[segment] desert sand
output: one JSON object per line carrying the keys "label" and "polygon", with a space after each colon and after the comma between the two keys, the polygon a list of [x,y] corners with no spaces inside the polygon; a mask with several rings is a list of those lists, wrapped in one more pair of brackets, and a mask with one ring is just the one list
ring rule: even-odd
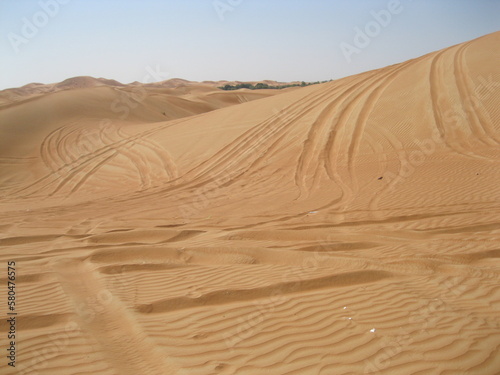
{"label": "desert sand", "polygon": [[[2,374],[197,374],[500,374],[500,32],[396,65],[323,84],[283,90],[219,91],[216,83],[190,83],[180,80],[169,84],[123,85],[115,81],[80,77],[52,85],[35,84],[0,92],[0,228],[2,305]],[[7,261],[16,261],[16,368],[6,365]]]}

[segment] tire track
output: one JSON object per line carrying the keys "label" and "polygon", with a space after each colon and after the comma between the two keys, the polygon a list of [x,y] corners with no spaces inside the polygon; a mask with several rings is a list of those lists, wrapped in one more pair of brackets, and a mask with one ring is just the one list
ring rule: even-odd
{"label": "tire track", "polygon": [[[446,89],[443,77],[444,77],[443,68],[440,62],[444,53],[449,52],[449,50],[444,50],[434,55],[431,61],[429,81],[430,86],[431,102],[436,127],[441,137],[448,148],[458,154],[472,158],[490,160],[469,150],[465,149],[458,141],[451,140],[449,134],[451,130],[446,128],[447,121],[444,120],[443,114],[445,111],[443,108],[443,102],[450,103],[450,100],[443,99],[442,101],[438,93],[444,93]],[[446,111],[453,113],[453,110],[448,103]],[[478,137],[478,129],[471,128],[472,132]]]}
{"label": "tire track", "polygon": [[[134,153],[131,149],[136,145],[135,140],[129,144],[117,148],[110,146],[116,151],[118,155],[121,155],[128,159],[135,168],[139,176],[141,190],[151,186],[151,181],[149,177],[150,172],[146,171],[148,162],[146,156],[140,153]],[[117,142],[116,140],[112,139],[111,135],[107,134],[106,129],[102,128],[99,135],[104,144],[112,144]],[[117,131],[114,135],[118,135]]]}
{"label": "tire track", "polygon": [[172,374],[180,374],[180,368],[172,359],[157,349],[134,318],[132,313],[108,290],[95,272],[91,270],[90,265],[77,260],[56,262],[53,266],[59,277],[61,286],[74,306],[79,325],[98,343],[100,348],[99,352],[103,354],[108,362],[122,374],[126,375],[147,374],[155,375]]}
{"label": "tire track", "polygon": [[[169,153],[162,147],[152,140],[151,140],[146,137],[134,140],[135,144],[136,144],[145,148],[155,155],[158,159],[163,168],[162,170],[155,172],[161,174],[165,173],[167,179],[174,179],[178,177],[178,172],[177,167]],[[130,137],[123,133],[121,128],[118,128],[118,135],[123,138]],[[160,180],[163,181],[163,178]]]}
{"label": "tire track", "polygon": [[[246,172],[260,160],[264,159],[270,152],[276,148],[276,140],[283,139],[284,133],[291,128],[293,124],[305,116],[315,108],[308,104],[316,101],[321,100],[321,103],[327,100],[332,95],[329,87],[326,87],[312,93],[307,96],[296,101],[276,114],[256,125],[242,134],[229,144],[225,146],[210,158],[196,166],[186,173],[183,177],[187,182],[176,186],[176,188],[184,188],[188,186],[200,186],[216,178],[222,173],[228,173],[234,166],[239,166],[246,161],[250,160],[246,167],[241,168],[241,172],[238,173],[239,176]],[[259,153],[259,149],[265,150]],[[281,115],[285,113],[286,117]],[[267,142],[271,142],[270,146]],[[173,191],[169,188],[169,192]]]}
{"label": "tire track", "polygon": [[[359,91],[363,89],[357,87],[373,78],[371,73],[368,77],[359,79],[359,81],[351,84],[351,87],[344,91],[330,103],[328,105],[319,115],[315,121],[311,126],[306,139],[303,144],[303,149],[299,158],[296,169],[295,176],[296,185],[299,186],[301,195],[307,189],[305,179],[306,178],[305,174],[313,160],[319,158],[319,154],[315,159],[315,155],[321,147],[320,144],[326,142],[325,137],[331,129],[331,125],[328,120],[334,113],[339,111],[339,107],[343,101],[347,101],[347,99],[352,92],[357,90]],[[342,86],[339,86],[338,90],[342,90]]]}
{"label": "tire track", "polygon": [[[352,100],[346,103],[345,108],[341,108],[341,113],[337,121],[333,124],[325,150],[325,168],[330,178],[337,182],[341,188],[342,192],[341,198],[334,201],[322,208],[331,208],[340,206],[352,200],[358,188],[355,180],[353,168],[353,151],[358,149],[364,128],[359,130],[360,123],[366,122],[383,90],[393,81],[387,81],[387,77],[395,76],[409,65],[414,63],[419,60],[412,60],[402,64],[395,69],[391,68],[384,74],[377,74],[375,79],[363,86]],[[346,152],[347,166],[349,175],[350,183],[344,182],[338,171],[338,161],[342,152],[342,145],[348,145]],[[356,119],[350,136],[347,135],[349,119],[361,104],[360,111]],[[367,101],[363,102],[366,97],[370,106],[368,110],[364,109]],[[346,141],[346,137],[350,138]]]}
{"label": "tire track", "polygon": [[[74,177],[75,173],[94,163],[102,166],[102,158],[110,161],[113,157],[117,156],[116,149],[122,146],[152,135],[174,125],[187,121],[187,118],[167,123],[167,124],[109,144],[104,144],[88,153],[80,156],[78,158],[67,163],[63,160],[60,162],[64,165],[57,164],[54,167],[49,150],[54,142],[55,133],[62,131],[62,127],[48,135],[42,142],[40,153],[43,161],[52,172],[42,177],[30,184],[12,193],[14,196],[30,189],[24,196],[32,195],[43,191],[55,183],[59,182],[55,189],[52,189],[51,195],[58,191]],[[177,172],[173,160],[166,161],[166,165],[171,166],[169,173],[173,176],[177,176]],[[112,158],[107,154],[113,153]],[[91,168],[94,172],[99,169]],[[88,179],[84,174],[83,178]],[[62,178],[62,181],[57,181]]]}
{"label": "tire track", "polygon": [[368,96],[361,109],[354,126],[352,140],[349,146],[348,153],[348,166],[353,183],[355,192],[359,189],[354,168],[354,162],[358,153],[367,122],[378,101],[384,92],[392,83],[402,71],[414,64],[418,60],[410,60],[408,63],[402,64],[395,69],[381,80],[381,84],[374,88]]}
{"label": "tire track", "polygon": [[[491,120],[486,112],[483,104],[476,96],[473,82],[471,82],[470,74],[468,70],[466,61],[465,54],[471,43],[471,42],[461,45],[457,50],[454,61],[455,68],[454,72],[457,86],[463,105],[465,109],[465,113],[469,120],[469,123],[473,125],[479,138],[484,144],[492,146],[498,146],[500,142],[497,138],[497,134],[493,128]],[[475,108],[471,108],[473,104]]]}

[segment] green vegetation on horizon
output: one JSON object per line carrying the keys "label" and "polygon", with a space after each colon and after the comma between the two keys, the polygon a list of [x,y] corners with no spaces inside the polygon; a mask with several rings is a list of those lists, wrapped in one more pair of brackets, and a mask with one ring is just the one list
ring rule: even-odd
{"label": "green vegetation on horizon", "polygon": [[230,85],[228,84],[224,86],[218,88],[226,91],[231,90],[236,90],[245,88],[250,90],[263,89],[282,89],[290,87],[295,87],[299,86],[303,87],[311,85],[329,82],[330,81],[323,81],[309,82],[307,83],[302,80],[301,84],[288,84],[276,86],[272,86],[265,83],[258,83],[255,85],[247,83],[243,83],[235,85]]}

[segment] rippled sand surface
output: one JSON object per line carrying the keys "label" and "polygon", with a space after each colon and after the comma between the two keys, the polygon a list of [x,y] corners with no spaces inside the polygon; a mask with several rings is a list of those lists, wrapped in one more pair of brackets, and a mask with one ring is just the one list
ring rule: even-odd
{"label": "rippled sand surface", "polygon": [[[500,32],[484,37],[393,66],[319,85],[282,91],[223,92],[201,85],[179,92],[149,87],[140,98],[137,90],[80,79],[58,90],[36,91],[17,98],[0,92],[0,231],[1,263],[16,260],[18,353],[15,371],[4,366],[5,374],[195,374],[480,374],[500,373]],[[6,285],[6,270],[1,273],[2,285]],[[6,347],[6,335],[2,332],[2,347]]]}

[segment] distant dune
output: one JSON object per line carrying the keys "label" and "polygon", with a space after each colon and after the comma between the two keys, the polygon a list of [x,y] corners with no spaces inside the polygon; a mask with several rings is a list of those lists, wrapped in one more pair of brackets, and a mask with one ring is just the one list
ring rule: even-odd
{"label": "distant dune", "polygon": [[15,372],[4,366],[5,374],[450,374],[498,375],[500,358],[500,32],[402,63],[319,85],[284,90],[222,91],[216,88],[227,81],[195,83],[179,79],[151,84],[127,84],[99,78],[75,77],[53,85],[32,84],[0,92],[0,240],[2,264],[15,259],[17,266],[19,353]]}
{"label": "distant dune", "polygon": [[148,83],[133,82],[129,84],[124,84],[112,79],[98,78],[87,76],[81,76],[67,79],[59,83],[48,84],[36,83],[31,83],[19,88],[11,88],[0,91],[0,106],[3,104],[8,104],[36,96],[42,94],[64,90],[71,90],[102,86],[121,88],[125,90],[134,90],[154,88],[169,89],[175,90],[167,93],[177,96],[193,90],[203,90],[208,91],[216,89],[227,84],[234,85],[244,83],[256,84],[260,82],[265,83],[271,86],[282,86],[292,84],[298,84],[301,82],[280,82],[268,80],[258,81],[208,81],[198,82],[175,78],[163,81]]}

